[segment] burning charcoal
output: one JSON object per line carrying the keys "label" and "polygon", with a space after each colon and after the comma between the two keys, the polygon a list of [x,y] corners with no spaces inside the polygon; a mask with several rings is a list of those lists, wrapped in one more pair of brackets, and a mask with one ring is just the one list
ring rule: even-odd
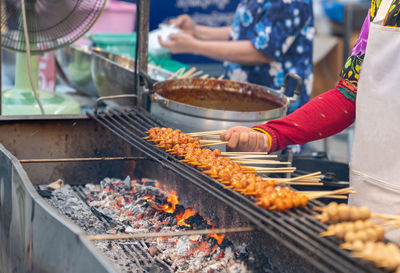
{"label": "burning charcoal", "polygon": [[111,242],[108,242],[107,247],[108,250],[111,250],[112,249],[112,245]]}
{"label": "burning charcoal", "polygon": [[167,203],[167,198],[166,196],[162,196],[158,195],[154,197],[154,201],[156,204],[161,206],[167,204],[168,202]]}
{"label": "burning charcoal", "polygon": [[244,247],[240,247],[235,251],[234,255],[235,253],[235,258],[240,260],[243,261],[247,261],[249,258],[249,254],[248,250]]}
{"label": "burning charcoal", "polygon": [[176,205],[176,210],[174,211],[174,215],[183,215],[184,211],[185,213],[185,208],[181,205]]}
{"label": "burning charcoal", "polygon": [[144,186],[149,187],[156,187],[156,185],[155,181],[150,179],[144,178],[142,178],[141,182]]}
{"label": "burning charcoal", "polygon": [[232,242],[226,239],[224,239],[221,244],[220,247],[220,248],[224,249],[226,248],[233,247],[233,246]]}
{"label": "burning charcoal", "polygon": [[100,183],[100,185],[103,190],[108,187],[112,186],[112,180],[110,178],[107,178],[103,179]]}
{"label": "burning charcoal", "polygon": [[153,217],[156,212],[156,210],[154,209],[152,209],[148,211],[147,216],[148,217],[150,218]]}
{"label": "burning charcoal", "polygon": [[167,224],[169,226],[173,226],[177,224],[177,219],[175,217],[171,216],[170,215],[169,220]]}
{"label": "burning charcoal", "polygon": [[52,195],[53,190],[48,190],[50,189],[41,190],[38,186],[37,191],[41,197],[42,196],[44,198],[51,198],[53,194]]}
{"label": "burning charcoal", "polygon": [[198,214],[197,213],[193,216],[189,217],[185,220],[185,223],[189,224],[192,228],[197,229],[206,229],[208,226],[207,221],[202,217]]}

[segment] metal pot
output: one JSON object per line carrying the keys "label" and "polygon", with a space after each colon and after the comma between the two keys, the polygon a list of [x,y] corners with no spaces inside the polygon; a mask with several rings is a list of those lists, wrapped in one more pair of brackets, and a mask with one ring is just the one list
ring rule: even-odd
{"label": "metal pot", "polygon": [[[135,74],[134,71],[135,60],[131,58],[122,55],[116,54],[96,48],[92,48],[92,56],[91,71],[93,80],[98,92],[101,97],[108,96],[112,96],[124,94],[132,94],[136,93],[134,83]],[[148,75],[152,80],[161,81],[168,79],[173,73],[149,63],[148,68]],[[114,102],[106,102],[109,104],[116,104],[113,106],[127,106],[134,107],[135,105],[132,100],[128,100],[118,100]]]}
{"label": "metal pot", "polygon": [[[302,81],[299,76],[288,74],[285,78],[284,83],[279,91],[258,85],[227,80],[205,79],[184,79],[172,80],[156,83],[153,87],[152,103],[150,109],[151,114],[161,121],[167,126],[174,128],[178,128],[185,132],[191,132],[226,129],[233,126],[251,126],[262,123],[268,120],[277,119],[285,115],[290,102],[296,101],[302,87]],[[296,79],[297,83],[294,97],[290,98],[284,95],[289,77]]]}
{"label": "metal pot", "polygon": [[70,86],[74,88],[79,92],[92,97],[98,96],[97,91],[93,83],[91,72],[91,64],[92,52],[88,47],[78,46],[71,45],[57,51],[54,54],[56,59],[59,64],[58,69],[58,74],[65,83]]}

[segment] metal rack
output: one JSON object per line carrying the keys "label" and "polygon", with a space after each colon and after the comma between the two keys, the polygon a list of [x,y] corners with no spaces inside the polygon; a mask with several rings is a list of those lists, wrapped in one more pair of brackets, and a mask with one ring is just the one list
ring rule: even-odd
{"label": "metal rack", "polygon": [[[224,188],[224,185],[213,179],[199,170],[179,161],[178,158],[140,138],[146,136],[145,131],[155,126],[161,126],[158,122],[149,117],[147,113],[135,109],[127,111],[112,111],[89,116],[94,119],[117,136],[143,152],[147,156],[185,177],[188,182],[192,183],[221,201],[245,217],[260,230],[264,232],[301,257],[311,262],[315,267],[324,272],[382,272],[360,260],[352,258],[349,253],[339,248],[339,240],[323,238],[318,235],[327,228],[311,216],[316,214],[309,205],[306,209],[298,209],[286,212],[269,211],[255,205],[254,201],[232,190]],[[310,205],[322,205],[315,201],[311,201]]]}

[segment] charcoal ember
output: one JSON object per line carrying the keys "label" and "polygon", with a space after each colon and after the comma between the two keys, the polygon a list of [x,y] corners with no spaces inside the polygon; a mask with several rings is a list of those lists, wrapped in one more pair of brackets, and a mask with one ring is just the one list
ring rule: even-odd
{"label": "charcoal ember", "polygon": [[154,187],[156,187],[156,181],[151,179],[146,178],[142,178],[141,181],[142,184],[147,187],[149,186]]}
{"label": "charcoal ember", "polygon": [[192,228],[197,229],[206,229],[210,227],[207,223],[207,221],[202,217],[198,214],[197,213],[193,216],[189,217],[186,219],[185,218],[185,223],[189,224]]}
{"label": "charcoal ember", "polygon": [[181,205],[176,205],[176,208],[173,214],[176,215],[183,215],[184,211],[185,213],[185,208]]}
{"label": "charcoal ember", "polygon": [[104,178],[100,183],[100,185],[103,190],[109,187],[113,186],[113,180],[109,178]]}
{"label": "charcoal ember", "polygon": [[229,248],[233,247],[233,246],[232,242],[226,239],[224,239],[220,245],[220,248],[225,249],[225,248]]}
{"label": "charcoal ember", "polygon": [[167,223],[168,226],[175,226],[177,223],[177,219],[175,217],[171,216],[167,219],[169,219]]}
{"label": "charcoal ember", "polygon": [[164,193],[161,189],[154,187],[151,186],[147,187],[142,187],[142,194],[150,196],[154,196],[154,197],[158,196],[162,196],[164,195],[165,197],[165,191]]}
{"label": "charcoal ember", "polygon": [[41,197],[46,198],[51,198],[53,194],[52,195],[53,190],[45,189],[43,190],[38,187],[37,190],[37,191]]}
{"label": "charcoal ember", "polygon": [[246,261],[248,260],[250,255],[248,250],[243,246],[242,246],[238,248],[237,248],[234,254],[236,259],[238,259],[242,261]]}
{"label": "charcoal ember", "polygon": [[156,210],[154,209],[149,209],[146,215],[147,218],[150,218],[154,216],[156,212]]}
{"label": "charcoal ember", "polygon": [[154,197],[154,201],[156,204],[161,206],[164,205],[168,203],[167,201],[167,197],[164,195],[157,195]]}

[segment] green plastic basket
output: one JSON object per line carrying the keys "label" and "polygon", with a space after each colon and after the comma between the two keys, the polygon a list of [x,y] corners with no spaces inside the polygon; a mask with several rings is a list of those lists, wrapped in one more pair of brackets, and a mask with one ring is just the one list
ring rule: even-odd
{"label": "green plastic basket", "polygon": [[[128,57],[135,58],[136,37],[136,33],[117,34],[111,33],[97,33],[93,34],[90,34],[89,38],[92,42],[94,46],[102,49],[111,53],[123,55]],[[188,66],[180,62],[175,61],[171,59],[171,55],[169,53],[156,55],[149,52],[149,62],[169,71],[174,72],[182,68],[188,69]]]}

